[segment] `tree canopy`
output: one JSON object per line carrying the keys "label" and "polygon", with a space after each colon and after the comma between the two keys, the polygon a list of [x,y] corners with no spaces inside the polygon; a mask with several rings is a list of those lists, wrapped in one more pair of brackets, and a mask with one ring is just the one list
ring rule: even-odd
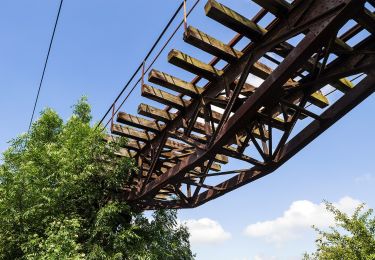
{"label": "tree canopy", "polygon": [[304,258],[305,260],[316,259],[324,260],[339,259],[352,259],[375,260],[375,217],[372,209],[365,210],[364,204],[358,206],[352,216],[349,216],[333,206],[333,204],[326,202],[326,209],[335,215],[335,225],[331,227],[328,231],[321,230],[315,227],[314,228],[318,233],[318,237],[316,240],[317,251],[311,255],[305,254]]}
{"label": "tree canopy", "polygon": [[2,163],[0,167],[0,259],[193,259],[189,241],[189,234],[185,226],[178,225],[176,211],[154,211],[152,219],[148,219],[141,213],[134,210],[121,199],[124,184],[132,170],[136,170],[134,162],[128,158],[114,156],[114,152],[119,148],[119,144],[103,142],[104,133],[90,126],[91,110],[86,98],[82,98],[74,107],[73,115],[65,122],[51,109],[45,109],[32,127],[29,133],[23,134],[10,141],[10,146],[3,154]]}

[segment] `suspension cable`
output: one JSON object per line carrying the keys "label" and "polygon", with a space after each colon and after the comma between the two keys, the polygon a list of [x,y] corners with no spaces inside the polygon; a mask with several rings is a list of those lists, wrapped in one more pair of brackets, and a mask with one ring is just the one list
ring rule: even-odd
{"label": "suspension cable", "polygon": [[115,99],[111,106],[108,109],[104,115],[101,119],[99,123],[96,127],[96,128],[103,122],[106,117],[110,112],[115,103],[117,102],[128,87],[143,66],[144,62],[147,60],[154,50],[159,42],[174,20],[180,11],[183,7],[184,3],[181,3],[162,31],[153,45],[134,73],[133,74],[123,88]]}
{"label": "suspension cable", "polygon": [[[157,54],[153,60],[144,72],[145,73],[147,73],[156,61],[172,39],[175,35],[179,29],[184,23],[184,20],[182,20],[175,29],[171,35]],[[131,94],[135,89],[139,83],[142,79],[142,77],[140,77],[134,85],[120,105],[117,108],[113,114],[113,115],[106,123],[103,128],[103,130],[107,127],[109,123],[113,120],[113,116],[120,110],[122,106],[127,100]],[[187,18],[195,8],[200,1],[201,0],[197,0],[186,15]],[[140,65],[140,69],[142,67],[143,63]],[[97,126],[100,125],[101,121]],[[110,108],[114,105],[115,101],[112,106]],[[104,120],[106,114],[103,119]]]}
{"label": "suspension cable", "polygon": [[41,89],[44,79],[44,77],[48,62],[55,34],[57,26],[61,11],[63,2],[65,0],[61,0],[59,6],[52,34],[50,41],[49,46],[42,73],[40,80],[38,89],[34,104],[32,114],[30,120],[28,129],[28,133],[29,133],[31,128],[35,112],[36,108],[38,102]]}

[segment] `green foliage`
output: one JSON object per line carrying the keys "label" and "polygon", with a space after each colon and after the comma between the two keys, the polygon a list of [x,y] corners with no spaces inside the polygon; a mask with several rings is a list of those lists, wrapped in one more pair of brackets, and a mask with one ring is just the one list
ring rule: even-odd
{"label": "green foliage", "polygon": [[317,247],[317,251],[311,255],[305,254],[304,259],[320,259],[324,260],[337,259],[352,259],[375,260],[375,217],[372,209],[364,210],[364,204],[358,206],[352,216],[349,216],[336,208],[330,203],[326,202],[326,209],[334,214],[336,223],[334,227],[330,227],[330,231],[324,231],[314,227],[314,229],[318,232],[319,236],[316,241]]}
{"label": "green foliage", "polygon": [[22,249],[25,253],[25,258],[38,260],[41,259],[85,259],[85,254],[79,252],[82,252],[82,247],[77,241],[78,235],[80,228],[80,224],[78,219],[66,219],[62,221],[54,221],[48,225],[45,236],[41,237],[37,234],[34,234],[28,237],[28,242],[22,245]]}
{"label": "green foliage", "polygon": [[73,116],[65,123],[53,110],[47,109],[42,112],[39,120],[34,123],[29,134],[23,134],[10,142],[10,147],[3,153],[3,162],[0,166],[0,259],[192,259],[189,242],[189,235],[185,227],[176,224],[176,211],[158,211],[154,213],[154,220],[150,221],[141,213],[133,211],[126,203],[118,199],[131,172],[136,170],[134,162],[128,158],[121,158],[112,155],[119,149],[119,144],[103,142],[104,133],[90,126],[91,110],[86,98],[82,98],[74,108]]}

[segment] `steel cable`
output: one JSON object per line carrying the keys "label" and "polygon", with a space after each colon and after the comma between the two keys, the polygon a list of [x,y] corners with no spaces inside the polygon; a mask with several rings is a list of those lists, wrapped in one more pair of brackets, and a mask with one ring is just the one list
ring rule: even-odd
{"label": "steel cable", "polygon": [[183,3],[181,3],[174,13],[173,15],[168,22],[147,54],[138,67],[115,99],[111,106],[108,109],[104,115],[101,119],[97,127],[102,123],[107,116],[111,110],[113,106],[120,98],[125,91],[138,73],[142,67],[144,63],[149,57],[152,53],[170,26],[171,25],[178,14],[183,7]]}
{"label": "steel cable", "polygon": [[28,132],[29,134],[32,124],[35,113],[36,108],[39,98],[41,89],[44,79],[45,73],[47,66],[54,38],[56,30],[60,15],[62,7],[63,1],[65,0],[61,0],[59,6],[52,34],[50,41],[48,50],[44,65],[42,73],[40,80],[38,89],[34,104],[34,105],[30,121],[28,129]]}

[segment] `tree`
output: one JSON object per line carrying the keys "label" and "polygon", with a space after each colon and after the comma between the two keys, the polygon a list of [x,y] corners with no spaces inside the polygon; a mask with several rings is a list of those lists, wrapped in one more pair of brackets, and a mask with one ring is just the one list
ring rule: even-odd
{"label": "tree", "polygon": [[177,224],[177,211],[154,211],[153,220],[149,220],[141,213],[137,212],[120,199],[130,172],[136,170],[134,162],[128,158],[113,156],[121,144],[103,142],[104,133],[90,126],[91,110],[86,98],[82,98],[74,107],[73,116],[65,123],[52,109],[45,109],[38,120],[34,123],[29,133],[21,135],[10,142],[10,147],[4,152],[2,165],[0,165],[0,259],[192,259],[189,241],[189,235],[186,227]]}
{"label": "tree", "polygon": [[335,226],[330,227],[329,231],[324,231],[314,227],[320,236],[316,239],[317,251],[311,255],[305,254],[304,258],[305,260],[312,259],[331,259],[361,259],[366,260],[375,259],[375,219],[372,209],[365,210],[364,204],[359,205],[356,209],[353,215],[349,216],[336,208],[330,203],[326,202],[326,209],[335,215]]}

